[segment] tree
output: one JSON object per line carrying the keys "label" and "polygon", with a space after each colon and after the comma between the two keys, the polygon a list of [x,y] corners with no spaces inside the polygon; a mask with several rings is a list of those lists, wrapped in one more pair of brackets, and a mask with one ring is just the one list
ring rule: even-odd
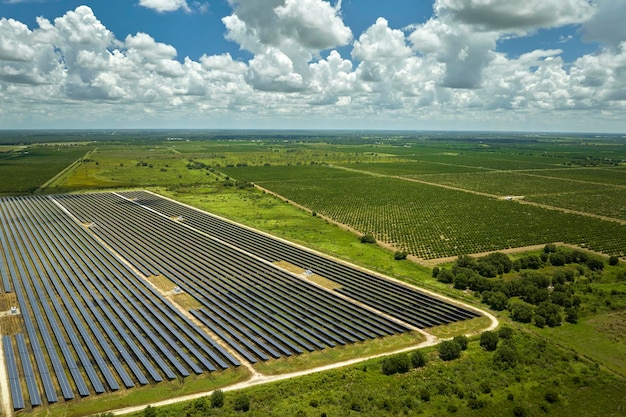
{"label": "tree", "polygon": [[604,269],[604,263],[602,260],[594,258],[588,258],[585,263],[590,270],[594,271],[600,271]]}
{"label": "tree", "polygon": [[515,321],[526,323],[531,322],[534,312],[534,307],[533,305],[520,300],[514,299],[509,301],[508,309],[511,314],[511,318]]}
{"label": "tree", "polygon": [[616,256],[610,256],[608,261],[609,265],[614,266],[616,266],[619,262],[619,258]]}
{"label": "tree", "polygon": [[411,363],[414,368],[418,368],[423,367],[427,364],[427,357],[423,351],[421,350],[416,350],[411,354],[410,359]]}
{"label": "tree", "polygon": [[550,243],[545,245],[543,250],[545,254],[546,253],[553,253],[557,251],[556,245],[552,243]]}
{"label": "tree", "polygon": [[440,268],[436,266],[432,269],[432,276],[433,278],[437,278],[439,274],[440,270]]}
{"label": "tree", "polygon": [[248,396],[244,394],[240,394],[235,397],[233,404],[233,409],[236,411],[241,411],[245,412],[249,411],[250,407],[250,401]]}
{"label": "tree", "polygon": [[440,270],[437,279],[440,282],[448,284],[453,283],[454,279],[454,275],[451,270],[445,268]]}
{"label": "tree", "polygon": [[543,316],[547,325],[550,327],[554,327],[560,325],[563,319],[561,312],[561,307],[558,305],[547,301],[541,303],[536,310],[536,314],[539,316]]}
{"label": "tree", "polygon": [[439,343],[438,348],[439,352],[439,356],[442,360],[447,361],[453,360],[459,358],[461,354],[461,350],[458,344],[450,340],[446,340]]}
{"label": "tree", "polygon": [[493,358],[494,364],[498,367],[502,369],[506,369],[516,367],[518,360],[518,354],[514,344],[510,341],[501,344],[496,350]]}
{"label": "tree", "polygon": [[513,338],[514,331],[512,328],[507,326],[502,326],[498,331],[498,338],[508,340]]}
{"label": "tree", "polygon": [[391,356],[385,357],[382,362],[382,370],[385,375],[392,375],[398,373],[405,373],[409,371],[410,367],[410,362],[409,358],[407,354],[398,354]]}
{"label": "tree", "polygon": [[492,351],[496,350],[498,343],[499,339],[498,334],[492,331],[486,331],[481,334],[479,345],[487,351]]}
{"label": "tree", "polygon": [[568,307],[570,308],[565,309],[566,319],[567,322],[574,324],[576,324],[578,319],[578,313],[576,309],[572,307]]}
{"label": "tree", "polygon": [[493,309],[497,311],[501,311],[506,309],[508,300],[507,295],[500,291],[493,292],[489,291],[484,293],[483,294],[483,302],[489,305]]}
{"label": "tree", "polygon": [[406,251],[396,251],[394,255],[394,259],[397,260],[404,260],[406,259],[408,255]]}
{"label": "tree", "polygon": [[212,409],[213,408],[220,408],[223,406],[224,402],[224,395],[223,391],[219,390],[214,390],[210,397],[210,401]]}
{"label": "tree", "polygon": [[457,343],[462,351],[466,350],[468,346],[469,340],[466,336],[462,335],[458,335],[453,338],[453,342]]}

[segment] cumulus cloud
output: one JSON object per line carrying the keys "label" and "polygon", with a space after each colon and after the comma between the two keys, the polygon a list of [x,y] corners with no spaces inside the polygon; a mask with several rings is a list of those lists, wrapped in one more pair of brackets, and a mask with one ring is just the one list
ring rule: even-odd
{"label": "cumulus cloud", "polygon": [[436,0],[435,9],[439,17],[443,18],[450,16],[457,22],[474,26],[483,31],[498,31],[520,33],[540,28],[548,28],[584,22],[592,16],[594,9],[591,3],[587,0],[528,0],[521,2],[506,0]]}
{"label": "cumulus cloud", "polygon": [[351,30],[343,23],[338,8],[323,0],[264,0],[252,1],[228,0],[233,8],[233,14],[222,19],[227,29],[226,37],[256,55],[250,66],[249,81],[261,90],[292,91],[308,79],[309,64],[313,58],[318,57],[321,51],[345,45],[352,40]]}
{"label": "cumulus cloud", "polygon": [[[230,0],[234,12],[223,19],[229,38],[254,55],[247,61],[238,61],[228,54],[202,56],[199,60],[180,59],[175,48],[141,32],[117,39],[86,5],[77,8],[52,21],[40,17],[32,30],[17,20],[0,19],[0,123],[5,126],[60,119],[72,124],[111,120],[162,127],[169,120],[191,120],[201,127],[208,119],[219,123],[234,118],[252,128],[259,120],[278,120],[295,127],[304,114],[314,120],[327,120],[330,126],[392,127],[421,128],[483,127],[541,129],[559,118],[552,117],[556,111],[570,129],[590,129],[582,124],[586,113],[614,124],[623,119],[626,106],[626,47],[617,28],[602,36],[592,30],[600,28],[602,20],[620,11],[618,2],[598,0],[594,16],[582,25],[586,37],[601,41],[605,47],[569,63],[563,62],[561,49],[537,49],[511,57],[497,50],[497,41],[505,36],[524,36],[531,30],[584,20],[587,8],[580,2],[565,0],[558,18],[536,2],[532,17],[496,24],[487,16],[473,21],[467,11],[472,7],[491,4],[493,15],[512,12],[507,2],[492,0],[438,0],[435,14],[426,22],[403,29],[391,27],[387,19],[379,18],[353,41],[351,30],[342,22],[339,7],[323,0]],[[344,56],[335,47],[351,45],[351,54]]]}
{"label": "cumulus cloud", "polygon": [[597,4],[596,14],[583,24],[583,30],[585,35],[585,39],[589,41],[597,41],[614,48],[619,47],[620,43],[626,41],[626,26],[624,23],[624,16],[626,16],[626,2],[619,0],[596,0]]}

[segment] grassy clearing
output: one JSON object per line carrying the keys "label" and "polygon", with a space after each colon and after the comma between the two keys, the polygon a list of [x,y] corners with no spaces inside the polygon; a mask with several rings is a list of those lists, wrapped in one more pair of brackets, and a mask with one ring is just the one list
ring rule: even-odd
{"label": "grassy clearing", "polygon": [[424,329],[426,332],[443,339],[451,338],[458,335],[472,335],[480,333],[484,329],[488,327],[491,323],[490,319],[484,316],[480,316],[472,319]]}
{"label": "grassy clearing", "polygon": [[380,354],[413,346],[425,341],[425,337],[421,334],[417,332],[408,332],[408,333],[380,338],[365,342],[325,349],[287,358],[256,364],[255,368],[260,372],[267,375],[274,375],[286,373],[295,372],[362,357]]}
{"label": "grassy clearing", "polygon": [[585,319],[574,325],[568,324],[553,329],[537,330],[541,335],[556,340],[561,344],[570,348],[608,368],[612,371],[626,377],[626,310],[602,313]]}
{"label": "grassy clearing", "polygon": [[152,276],[145,278],[154,285],[160,290],[164,292],[168,292],[174,290],[176,286],[174,283],[162,275],[157,275],[159,276]]}
{"label": "grassy clearing", "polygon": [[161,400],[201,392],[208,391],[230,385],[244,380],[249,377],[249,372],[244,368],[235,369],[198,376],[194,375],[186,378],[156,384],[152,384],[142,387],[136,387],[130,390],[122,390],[108,394],[104,398],[100,396],[93,396],[77,399],[43,408],[34,409],[28,414],[34,417],[74,417],[92,415],[106,411],[111,409],[150,404]]}

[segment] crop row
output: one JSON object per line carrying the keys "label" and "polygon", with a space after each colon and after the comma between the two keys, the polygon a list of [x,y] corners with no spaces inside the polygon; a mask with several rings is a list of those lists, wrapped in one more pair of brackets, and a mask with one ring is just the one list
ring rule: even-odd
{"label": "crop row", "polygon": [[[325,215],[365,233],[372,233],[380,240],[392,243],[420,257],[429,259],[468,253],[476,253],[560,241],[583,245],[595,250],[611,254],[622,254],[626,245],[626,231],[624,226],[616,223],[519,204],[513,201],[504,201],[463,192],[386,177],[335,178],[331,181],[313,180],[285,167],[290,177],[290,181],[281,181],[284,177],[280,167],[272,167],[272,181],[256,181],[255,172],[264,168],[251,168],[230,170],[231,175],[236,176],[241,173],[246,180],[255,182],[318,213]],[[334,169],[319,166],[311,168],[324,172],[332,179]]]}

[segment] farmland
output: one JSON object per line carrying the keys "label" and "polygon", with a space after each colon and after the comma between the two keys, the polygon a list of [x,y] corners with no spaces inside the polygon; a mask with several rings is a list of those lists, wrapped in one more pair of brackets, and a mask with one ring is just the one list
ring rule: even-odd
{"label": "farmland", "polygon": [[[245,362],[247,366],[311,352],[373,340],[476,317],[480,314],[421,292],[290,245],[146,192],[3,198],[0,202],[2,213],[2,286],[5,294],[15,293],[22,321],[13,324],[3,339],[10,375],[15,410],[62,402],[211,372],[227,372]],[[272,264],[279,261],[311,268],[330,282],[337,282],[336,291],[325,289],[301,276],[290,274]],[[13,349],[14,342],[19,348],[19,361]],[[24,372],[16,371],[18,361]],[[32,357],[38,372],[32,370]],[[26,350],[25,339],[33,350]],[[28,391],[29,404],[23,401]]]}
{"label": "farmland", "polygon": [[[164,399],[226,387],[255,375],[275,375],[410,347],[434,338],[478,333],[490,323],[473,310],[406,285],[406,281],[476,305],[484,302],[476,279],[464,289],[462,273],[452,284],[431,277],[431,270],[415,262],[394,260],[394,251],[406,251],[413,261],[450,262],[447,257],[562,242],[595,252],[604,266],[608,254],[621,262],[599,271],[585,265],[545,266],[537,271],[487,278],[494,291],[517,287],[509,282],[544,275],[557,277],[559,267],[574,279],[557,290],[578,301],[579,323],[545,327],[511,321],[511,310],[496,312],[499,320],[514,328],[511,339],[501,338],[497,352],[484,351],[477,336],[471,337],[468,350],[455,363],[440,360],[435,347],[425,348],[428,366],[396,375],[383,375],[381,358],[327,372],[227,394],[224,408],[213,408],[208,397],[157,411],[158,415],[235,415],[239,399],[250,398],[250,415],[397,415],[401,414],[512,415],[620,415],[624,390],[622,329],[624,296],[626,153],[623,138],[607,137],[478,134],[255,132],[122,132],[113,140],[97,133],[88,136],[54,134],[56,144],[96,143],[25,188],[7,181],[5,193],[23,195],[2,198],[2,289],[0,312],[18,304],[21,314],[0,317],[3,344],[15,397],[24,399],[23,414],[83,416],[125,406],[154,404]],[[46,135],[12,141],[3,136],[3,152],[31,152]],[[516,362],[503,367],[498,361],[513,349]],[[515,262],[541,255],[539,250],[512,256]],[[76,160],[75,164],[33,195],[27,196]],[[372,234],[379,245],[359,242],[362,234]],[[526,292],[507,292],[515,301]],[[348,226],[356,235],[334,225]]]}

